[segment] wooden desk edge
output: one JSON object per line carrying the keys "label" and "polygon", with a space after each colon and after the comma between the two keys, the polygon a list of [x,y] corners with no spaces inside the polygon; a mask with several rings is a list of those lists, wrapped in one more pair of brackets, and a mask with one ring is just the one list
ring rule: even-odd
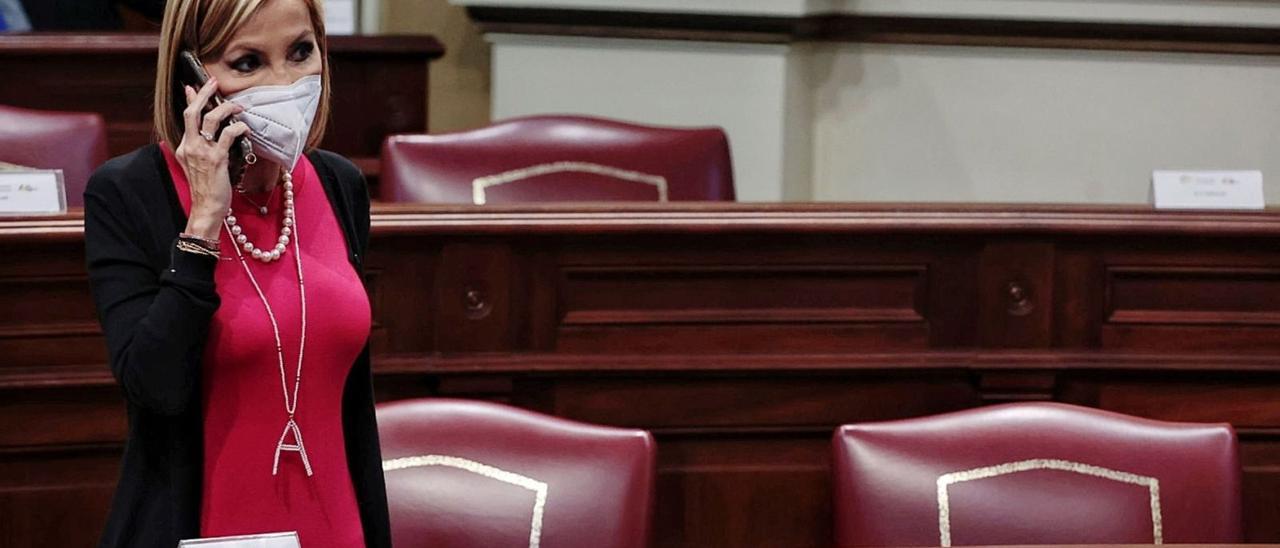
{"label": "wooden desk edge", "polygon": [[[508,206],[484,206],[374,203],[372,215],[373,233],[380,235],[441,234],[493,234],[514,233],[542,235],[624,233],[703,234],[733,232],[770,233],[911,234],[921,233],[992,234],[1060,234],[1081,235],[1136,234],[1159,236],[1280,237],[1280,211],[1232,212],[1157,211],[1149,208],[1129,206],[1080,206],[1021,204],[971,204],[707,203],[555,204]],[[14,217],[0,219],[0,241],[34,237],[44,241],[76,240],[82,237],[82,211],[74,210],[64,215],[40,217]]]}

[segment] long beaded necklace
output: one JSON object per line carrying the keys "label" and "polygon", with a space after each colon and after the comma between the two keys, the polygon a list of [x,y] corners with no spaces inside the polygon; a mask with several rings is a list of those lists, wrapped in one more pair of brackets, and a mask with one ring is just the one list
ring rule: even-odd
{"label": "long beaded necklace", "polygon": [[[299,240],[297,235],[292,178],[290,173],[282,170],[282,185],[285,189],[285,205],[280,238],[270,252],[264,253],[249,241],[230,210],[224,221],[224,227],[229,235],[238,245],[233,246],[243,268],[262,303],[272,326],[280,376],[284,406],[288,419],[276,446],[273,463],[272,475],[278,475],[281,451],[291,451],[299,453],[308,477],[313,473],[295,416],[297,408],[307,329],[307,304]],[[275,261],[286,251],[291,235],[293,244],[301,307],[301,334],[292,397],[290,396],[279,328],[272,308],[247,263],[245,252],[250,253],[252,257],[266,264]],[[296,443],[285,443],[291,433]]]}

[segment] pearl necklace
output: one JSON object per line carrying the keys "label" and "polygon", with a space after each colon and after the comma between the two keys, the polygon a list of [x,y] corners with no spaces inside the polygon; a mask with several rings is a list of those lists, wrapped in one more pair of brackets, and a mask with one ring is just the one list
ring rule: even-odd
{"label": "pearl necklace", "polygon": [[254,258],[266,264],[277,260],[286,252],[295,222],[294,198],[292,178],[290,172],[282,171],[282,185],[284,189],[284,214],[279,236],[274,246],[269,251],[265,251],[252,243],[239,225],[236,218],[229,209],[224,221],[236,246],[237,254],[243,249],[245,253],[249,253]]}
{"label": "pearl necklace", "polygon": [[[307,332],[307,304],[299,241],[296,230],[291,176],[286,171],[283,175],[285,190],[285,215],[279,242],[271,253],[263,253],[248,242],[239,226],[235,224],[234,216],[229,213],[224,222],[224,227],[229,235],[241,245],[233,246],[243,268],[266,311],[272,327],[282,390],[284,409],[289,417],[275,449],[272,475],[278,475],[281,451],[291,451],[299,453],[308,478],[313,474],[298,425],[295,420]],[[297,277],[299,286],[301,313],[301,334],[292,397],[289,392],[281,339],[278,324],[272,308],[248,264],[243,250],[264,263],[269,263],[279,259],[289,241],[290,234],[293,242]],[[296,443],[288,444],[284,443],[291,432]]]}

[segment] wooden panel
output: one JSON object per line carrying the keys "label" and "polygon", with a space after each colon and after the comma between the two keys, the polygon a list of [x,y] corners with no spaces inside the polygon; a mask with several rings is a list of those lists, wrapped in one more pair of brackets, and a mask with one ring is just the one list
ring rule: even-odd
{"label": "wooden panel", "polygon": [[826,435],[801,434],[768,436],[726,435],[712,438],[658,435],[658,501],[654,520],[655,536],[653,545],[667,547],[739,547],[746,546],[799,547],[822,546],[830,543],[830,437]]}
{"label": "wooden panel", "polygon": [[1103,331],[1103,343],[1109,347],[1144,347],[1161,346],[1169,350],[1208,350],[1229,340],[1234,347],[1251,352],[1274,352],[1280,349],[1280,268],[1250,267],[1145,267],[1114,267],[1108,269],[1108,315]]}
{"label": "wooden panel", "polygon": [[982,253],[980,278],[982,282],[980,298],[983,304],[981,315],[981,337],[983,346],[1013,348],[1046,347],[1052,343],[1053,299],[1054,295],[1053,262],[1054,247],[1047,242],[1013,241],[988,244]]}
{"label": "wooden panel", "polygon": [[[782,351],[807,352],[852,348],[888,331],[904,348],[928,346],[929,327],[921,313],[927,292],[925,267],[900,266],[807,266],[774,265],[760,266],[568,268],[562,272],[561,316],[557,347],[566,352],[604,352],[624,348],[653,352],[671,352]],[[750,339],[763,343],[751,346]]]}
{"label": "wooden panel", "polygon": [[970,407],[980,403],[975,389],[965,375],[940,373],[911,378],[866,376],[857,378],[825,377],[808,378],[646,379],[631,378],[563,381],[556,383],[549,396],[550,411],[557,415],[589,422],[650,429],[813,426],[831,429],[846,422],[889,419],[923,415]]}
{"label": "wooden panel", "polygon": [[920,350],[936,342],[972,341],[972,324],[958,308],[972,308],[972,302],[933,298],[934,284],[949,290],[956,281],[972,280],[972,276],[959,275],[967,265],[956,261],[953,248],[926,246],[907,238],[849,238],[841,246],[824,237],[771,238],[753,235],[725,243],[709,237],[615,238],[604,244],[594,241],[562,243],[558,255],[557,303],[554,311],[534,309],[536,315],[556,314],[554,332],[545,335],[560,353],[632,352],[693,353],[845,352],[871,345]]}
{"label": "wooden panel", "polygon": [[623,330],[568,327],[561,330],[555,350],[566,353],[642,352],[646,353],[772,353],[854,352],[873,346],[888,350],[906,350],[927,348],[928,332],[920,327],[884,324],[845,326],[816,325],[810,326],[771,324],[736,326],[713,325],[697,326],[633,326]]}
{"label": "wooden panel", "polygon": [[118,473],[120,445],[107,446],[64,449],[36,452],[0,452],[0,544],[7,546],[95,546],[105,524]]}
{"label": "wooden panel", "polygon": [[[106,120],[110,154],[119,155],[153,141],[152,107],[158,35],[147,33],[23,33],[0,35],[0,74],[23,75],[23,85],[0,86],[0,104],[38,109],[97,112]],[[443,47],[430,36],[331,36],[328,41],[333,103],[329,130],[321,146],[356,160],[369,176],[375,176],[382,138],[392,133],[426,132],[427,63],[443,54]]]}
{"label": "wooden panel", "polygon": [[4,248],[7,256],[23,259],[0,261],[0,357],[0,368],[23,368],[104,363],[106,355],[84,267],[82,242],[67,242],[56,245],[45,246],[29,239]]}
{"label": "wooden panel", "polygon": [[1167,379],[1160,381],[1147,378],[1119,380],[1109,380],[1094,387],[1095,400],[1091,403],[1101,408],[1127,414],[1163,420],[1194,422],[1229,422],[1238,427],[1280,427],[1280,377],[1268,376],[1229,381],[1221,379],[1211,380],[1195,376],[1171,376]]}
{"label": "wooden panel", "polygon": [[562,326],[621,326],[638,324],[850,323],[925,323],[920,311],[925,290],[925,267],[870,266],[856,267],[830,266],[770,266],[677,268],[666,267],[570,268],[563,271]]}
{"label": "wooden panel", "polygon": [[1106,294],[1105,270],[1104,262],[1090,242],[1068,241],[1055,247],[1053,346],[1063,348],[1096,348],[1100,346],[1101,330],[1105,314],[1104,305]]}
{"label": "wooden panel", "polygon": [[371,339],[374,354],[428,353],[434,349],[435,307],[434,285],[439,255],[439,247],[400,238],[382,238],[378,244],[378,252],[366,256],[365,267],[366,285],[369,289],[374,328]]}
{"label": "wooden panel", "polygon": [[[366,277],[374,313],[375,387],[380,399],[439,395],[503,401],[587,422],[649,428],[660,442],[655,546],[823,546],[830,537],[828,445],[832,428],[841,423],[925,415],[995,402],[1053,399],[1168,420],[1228,421],[1240,428],[1248,540],[1280,542],[1280,406],[1280,354],[1272,344],[1280,264],[1280,213],[1162,212],[1117,208],[808,204],[703,204],[544,206],[377,206]],[[91,325],[92,309],[78,285],[84,276],[81,221],[76,216],[0,220],[1,290],[0,327],[15,335],[1,340],[0,405],[0,535],[4,545],[90,545],[100,525],[124,425],[124,408],[95,338],[53,337],[68,325]],[[1024,281],[1031,312],[1009,314],[1008,281]]]}
{"label": "wooden panel", "polygon": [[1263,268],[1188,268],[1114,267],[1107,270],[1110,280],[1109,323],[1151,324],[1155,323],[1172,324],[1251,325],[1280,326],[1280,269]]}
{"label": "wooden panel", "polygon": [[0,355],[7,356],[0,367],[23,367],[76,364],[101,363],[105,356],[102,336],[93,308],[86,275],[53,275],[22,277],[0,277]]}
{"label": "wooden panel", "polygon": [[1244,507],[1245,543],[1275,543],[1280,536],[1280,436],[1272,435],[1261,436],[1245,433],[1241,436],[1241,455]]}
{"label": "wooden panel", "polygon": [[1210,353],[1227,351],[1238,353],[1273,353],[1277,348],[1276,302],[1274,295],[1280,270],[1280,256],[1269,250],[1270,243],[1265,239],[1246,237],[1218,241],[1198,239],[1144,239],[1140,241],[1120,239],[1093,250],[1102,265],[1089,283],[1103,286],[1093,305],[1097,320],[1094,328],[1099,346],[1103,348],[1148,351]]}
{"label": "wooden panel", "polygon": [[127,419],[119,389],[113,385],[72,390],[60,389],[31,389],[18,392],[0,391],[0,449],[8,447],[31,447],[82,444],[95,444],[124,441],[127,430]]}
{"label": "wooden panel", "polygon": [[473,243],[448,244],[442,251],[440,262],[450,267],[440,272],[435,290],[435,322],[443,328],[436,335],[434,347],[442,351],[509,351],[513,346],[512,317],[520,309],[514,300],[520,297],[512,288],[512,271],[515,267],[510,247],[499,244]]}

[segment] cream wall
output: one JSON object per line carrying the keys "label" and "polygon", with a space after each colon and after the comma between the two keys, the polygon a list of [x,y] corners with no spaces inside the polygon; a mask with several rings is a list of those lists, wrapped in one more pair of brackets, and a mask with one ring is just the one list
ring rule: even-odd
{"label": "cream wall", "polygon": [[658,125],[723,127],[730,136],[737,197],[745,201],[810,200],[812,113],[806,108],[812,91],[797,83],[797,58],[807,58],[809,48],[780,45],[756,45],[611,39],[490,35],[494,48],[494,117],[498,119],[537,114],[576,113]]}
{"label": "cream wall", "polygon": [[[819,200],[958,201],[1146,203],[1152,169],[1262,169],[1273,181],[1280,180],[1280,59],[1264,57],[881,45],[824,46],[814,61],[814,198]],[[1271,203],[1280,203],[1280,192],[1268,192]]]}
{"label": "cream wall", "polygon": [[[494,46],[494,116],[576,112],[668,125],[720,124],[729,132],[741,200],[774,200],[1146,203],[1152,169],[1261,169],[1273,190],[1280,179],[1280,57],[941,46],[844,44],[752,45],[675,41],[492,35]],[[858,14],[1280,27],[1280,2],[1253,0],[452,0],[461,4],[796,16],[836,11]],[[1280,191],[1270,190],[1269,202],[1280,205]]]}
{"label": "cream wall", "polygon": [[446,55],[431,65],[428,99],[429,132],[438,133],[483,126],[490,121],[490,47],[467,16],[463,7],[452,5],[446,0],[381,0],[379,32],[386,34],[432,34],[445,45]]}

